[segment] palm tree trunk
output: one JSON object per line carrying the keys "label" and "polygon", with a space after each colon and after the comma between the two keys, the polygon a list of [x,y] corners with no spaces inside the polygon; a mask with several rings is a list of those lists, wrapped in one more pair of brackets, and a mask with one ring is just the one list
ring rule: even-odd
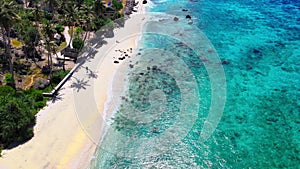
{"label": "palm tree trunk", "polygon": [[87,36],[89,32],[90,31],[86,31],[83,41],[82,45],[81,45],[79,50],[81,50],[83,47],[87,38]]}
{"label": "palm tree trunk", "polygon": [[[6,36],[6,32],[4,28],[2,28],[2,36],[4,44],[5,49],[5,53],[7,49],[7,43]],[[3,59],[4,62],[7,58],[6,57],[8,56],[4,55],[2,59]]]}
{"label": "palm tree trunk", "polygon": [[7,41],[6,52],[9,63],[9,66],[10,72],[12,76],[11,81],[11,85],[14,89],[16,88],[15,83],[14,74],[13,65],[13,61],[11,56],[10,47],[11,49],[10,42],[10,29],[8,28],[6,32],[7,34],[7,39],[8,43]]}

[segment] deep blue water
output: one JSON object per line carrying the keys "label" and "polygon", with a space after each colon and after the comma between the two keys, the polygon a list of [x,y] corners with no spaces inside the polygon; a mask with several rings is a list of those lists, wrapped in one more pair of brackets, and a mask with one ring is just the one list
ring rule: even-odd
{"label": "deep blue water", "polygon": [[[129,74],[129,87],[126,95],[129,101],[124,101],[116,113],[107,135],[97,153],[97,157],[91,168],[262,168],[298,168],[300,161],[300,38],[300,1],[284,0],[203,0],[177,1],[166,0],[162,1],[152,0],[154,5],[149,12],[160,12],[177,16],[180,20],[184,20],[186,15],[191,15],[192,26],[202,31],[210,41],[211,48],[215,49],[221,61],[227,60],[230,64],[223,64],[226,80],[226,105],[221,119],[214,133],[204,142],[198,140],[212,104],[212,86],[209,72],[204,65],[205,59],[201,58],[186,44],[179,39],[161,34],[145,34],[140,45],[141,56],[137,65]],[[189,41],[196,41],[198,35],[190,37]],[[170,32],[178,28],[174,25],[170,25]],[[157,67],[148,66],[154,60]],[[162,68],[161,62],[167,63],[166,69]],[[180,105],[189,105],[181,110]],[[177,123],[181,118],[184,123]]]}

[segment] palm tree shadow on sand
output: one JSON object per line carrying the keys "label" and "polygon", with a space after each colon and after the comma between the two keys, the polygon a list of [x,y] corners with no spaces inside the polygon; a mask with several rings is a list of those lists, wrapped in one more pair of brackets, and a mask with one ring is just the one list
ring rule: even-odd
{"label": "palm tree shadow on sand", "polygon": [[89,80],[84,81],[86,80],[85,79],[81,79],[81,80],[75,77],[73,77],[76,81],[71,84],[71,88],[77,89],[77,93],[78,92],[82,89],[84,89],[85,90],[87,86],[90,86],[90,84],[88,84]]}
{"label": "palm tree shadow on sand", "polygon": [[64,94],[59,93],[57,94],[56,94],[52,97],[51,102],[54,103],[58,101],[61,101],[63,99],[63,95],[66,95]]}

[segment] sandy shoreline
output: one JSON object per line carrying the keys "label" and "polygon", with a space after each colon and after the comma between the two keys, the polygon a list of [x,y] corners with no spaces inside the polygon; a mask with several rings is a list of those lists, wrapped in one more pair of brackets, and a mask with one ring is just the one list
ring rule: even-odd
{"label": "sandy shoreline", "polygon": [[[84,67],[80,68],[64,86],[59,93],[58,99],[54,102],[49,101],[47,106],[37,114],[37,122],[34,128],[34,137],[27,142],[17,147],[10,150],[3,150],[0,160],[0,169],[6,169],[29,168],[33,169],[50,168],[70,168],[78,169],[87,168],[96,150],[98,141],[102,137],[98,130],[95,131],[90,128],[102,126],[98,122],[103,120],[104,114],[110,112],[103,112],[104,108],[109,92],[111,79],[121,63],[117,64],[113,63],[121,55],[114,50],[135,48],[138,35],[141,31],[142,19],[139,17],[133,17],[125,22],[124,28],[119,28],[114,31],[114,37],[106,39],[107,44],[97,50],[98,52],[92,60],[85,62]],[[139,0],[139,8],[137,13],[144,13],[145,9],[141,0]],[[89,77],[89,73],[95,74],[95,77]],[[85,68],[88,67],[88,72]]]}

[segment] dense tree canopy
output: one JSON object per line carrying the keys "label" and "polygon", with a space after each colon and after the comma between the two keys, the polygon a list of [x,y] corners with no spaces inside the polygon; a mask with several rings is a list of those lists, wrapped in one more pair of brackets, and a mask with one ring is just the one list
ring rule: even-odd
{"label": "dense tree canopy", "polygon": [[[0,67],[2,68],[0,73],[4,78],[4,84],[0,84],[0,149],[5,148],[12,143],[18,142],[22,142],[29,139],[33,136],[33,132],[32,128],[35,123],[35,115],[39,109],[45,106],[46,100],[42,95],[42,91],[36,90],[15,90],[15,79],[22,77],[17,69],[23,66],[15,66],[21,58],[15,51],[17,51],[11,45],[11,39],[18,41],[23,45],[17,49],[23,51],[27,62],[39,60],[45,60],[45,66],[50,70],[48,74],[43,74],[55,83],[59,83],[61,74],[58,75],[52,74],[52,58],[59,48],[62,41],[54,38],[54,33],[62,34],[66,25],[69,27],[69,33],[71,37],[70,44],[73,44],[74,48],[82,49],[85,40],[89,31],[95,31],[116,18],[105,18],[103,14],[106,8],[100,0],[11,0],[0,0]],[[113,7],[118,11],[123,8],[122,3],[113,0]],[[122,15],[114,15],[118,17]]]}

